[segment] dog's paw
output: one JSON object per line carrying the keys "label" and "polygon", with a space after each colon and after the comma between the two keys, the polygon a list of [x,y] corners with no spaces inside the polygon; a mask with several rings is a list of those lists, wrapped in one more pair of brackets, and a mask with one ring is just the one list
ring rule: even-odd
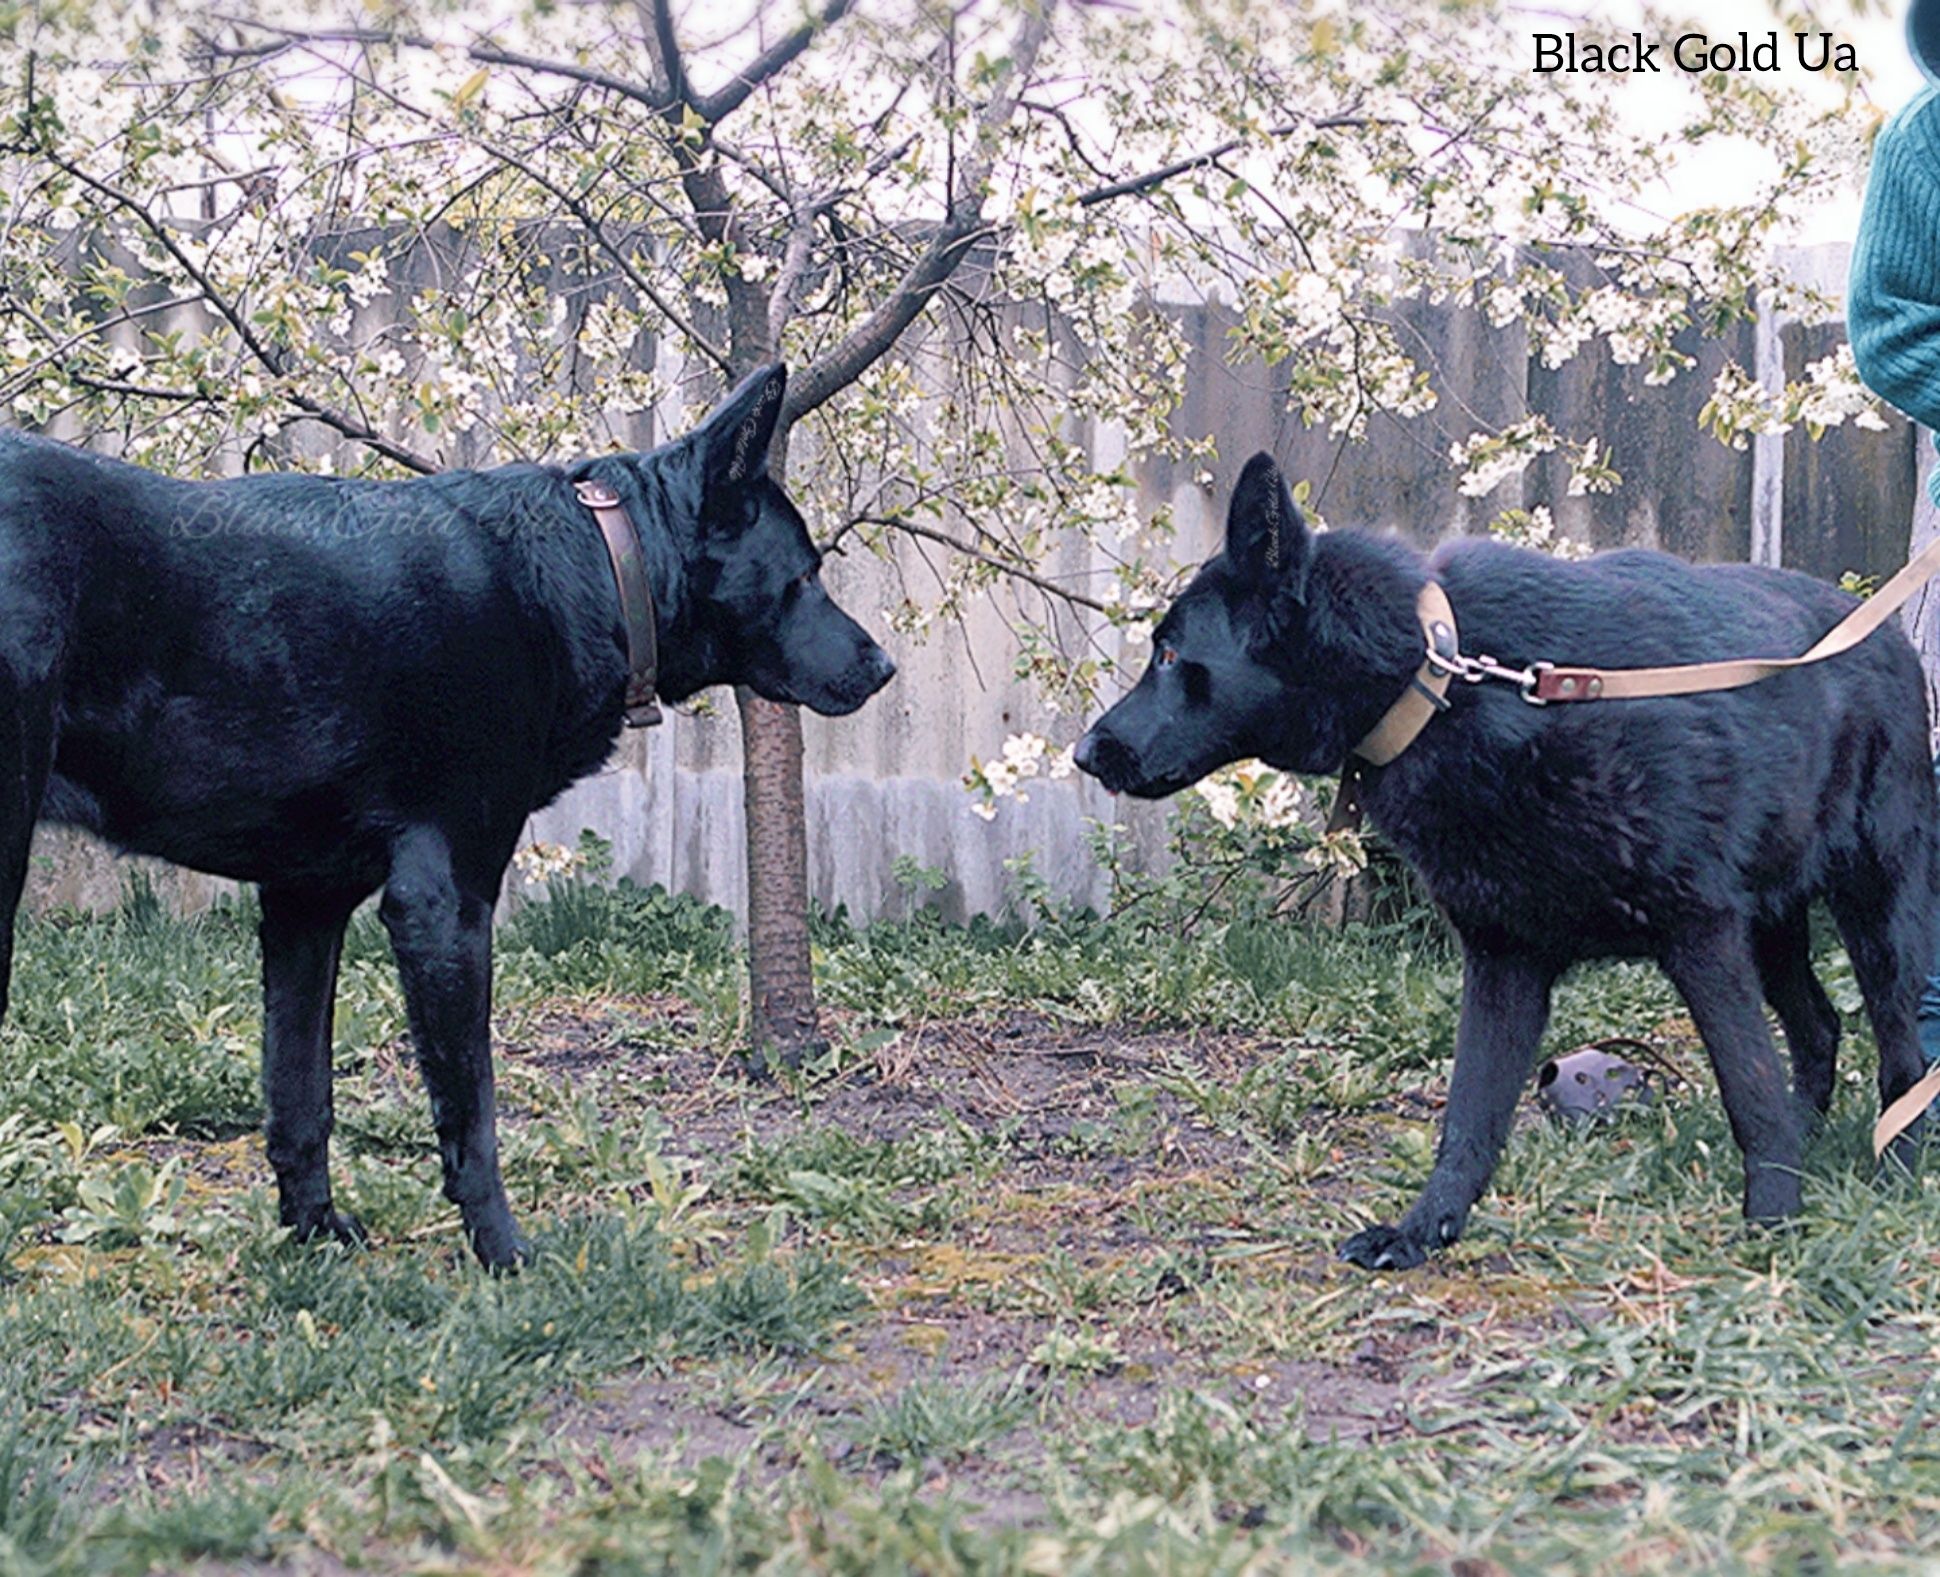
{"label": "dog's paw", "polygon": [[509,1218],[501,1223],[494,1223],[471,1231],[470,1236],[474,1252],[481,1263],[491,1272],[503,1274],[516,1274],[535,1259],[535,1250],[530,1241],[514,1227]]}
{"label": "dog's paw", "polygon": [[1800,1178],[1797,1171],[1765,1166],[1747,1174],[1743,1211],[1747,1223],[1756,1229],[1775,1230],[1789,1226],[1801,1215],[1803,1206]]}
{"label": "dog's paw", "polygon": [[1385,1225],[1376,1225],[1358,1232],[1343,1244],[1340,1251],[1341,1259],[1367,1270],[1403,1270],[1418,1267],[1426,1261],[1426,1250],[1419,1241],[1399,1228]]}
{"label": "dog's paw", "polygon": [[356,1216],[348,1212],[333,1209],[324,1211],[307,1220],[293,1225],[292,1234],[296,1241],[306,1243],[334,1241],[348,1248],[361,1249],[368,1247],[369,1239],[367,1230]]}

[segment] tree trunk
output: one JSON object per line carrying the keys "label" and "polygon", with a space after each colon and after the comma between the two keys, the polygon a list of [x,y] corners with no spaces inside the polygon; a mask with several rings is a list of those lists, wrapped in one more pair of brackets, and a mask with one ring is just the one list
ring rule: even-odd
{"label": "tree trunk", "polygon": [[744,758],[744,808],[747,856],[751,1066],[761,1074],[776,1055],[791,1068],[824,1049],[814,992],[808,928],[809,902],[802,727],[798,708],[765,700],[744,686],[735,690],[741,721]]}
{"label": "tree trunk", "polygon": [[[815,995],[809,937],[809,897],[802,723],[799,707],[766,701],[744,685],[734,690],[741,721],[744,762],[744,815],[747,868],[751,1071],[760,1077],[775,1056],[791,1068],[825,1050]],[[792,425],[784,416],[772,437],[768,475],[785,487]]]}

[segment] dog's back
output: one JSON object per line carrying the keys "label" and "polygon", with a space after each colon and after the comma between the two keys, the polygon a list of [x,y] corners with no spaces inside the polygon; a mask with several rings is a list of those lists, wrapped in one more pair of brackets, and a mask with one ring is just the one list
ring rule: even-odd
{"label": "dog's back", "polygon": [[[1506,687],[1456,688],[1449,720],[1434,724],[1390,772],[1396,783],[1381,796],[1392,830],[1452,906],[1576,952],[1656,955],[1666,927],[1692,904],[1745,909],[1749,918],[1786,912],[1892,849],[1924,890],[1931,891],[1933,799],[1923,679],[1917,657],[1895,625],[1839,658],[1741,688],[1686,697],[1534,707]],[[1464,648],[1519,665],[1537,661],[1623,668],[1802,653],[1855,604],[1851,595],[1794,572],[1739,565],[1692,566],[1660,553],[1631,549],[1572,564],[1497,544],[1468,541],[1442,550],[1431,563],[1458,614]]]}
{"label": "dog's back", "polygon": [[[338,872],[381,876],[390,831],[409,811],[466,796],[534,802],[598,763],[615,731],[604,705],[623,674],[603,627],[556,603],[597,598],[606,571],[597,536],[571,515],[570,490],[558,473],[528,466],[394,483],[276,474],[190,484],[47,440],[0,436],[0,550],[9,566],[0,595],[0,661],[16,687],[55,686],[60,721],[43,814],[99,831],[121,845],[248,880],[269,869],[300,874],[312,854]],[[480,692],[497,698],[489,710],[470,702]]]}
{"label": "dog's back", "polygon": [[[1798,572],[1743,564],[1694,565],[1656,550],[1636,548],[1608,551],[1580,561],[1565,560],[1485,539],[1465,538],[1446,543],[1429,558],[1429,570],[1449,588],[1465,633],[1519,652],[1550,661],[1633,667],[1737,657],[1794,655],[1856,604],[1852,595]],[[1891,650],[1911,659],[1910,646],[1889,639],[1860,648],[1871,662]]]}

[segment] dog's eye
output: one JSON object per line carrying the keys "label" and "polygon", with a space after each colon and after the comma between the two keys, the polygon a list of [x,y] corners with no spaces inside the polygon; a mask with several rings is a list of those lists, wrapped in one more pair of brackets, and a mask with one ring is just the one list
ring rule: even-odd
{"label": "dog's eye", "polygon": [[1160,648],[1156,658],[1157,666],[1164,668],[1171,668],[1178,661],[1178,653],[1175,647],[1166,644]]}
{"label": "dog's eye", "polygon": [[819,566],[813,566],[796,578],[794,583],[797,588],[805,591],[815,582]]}

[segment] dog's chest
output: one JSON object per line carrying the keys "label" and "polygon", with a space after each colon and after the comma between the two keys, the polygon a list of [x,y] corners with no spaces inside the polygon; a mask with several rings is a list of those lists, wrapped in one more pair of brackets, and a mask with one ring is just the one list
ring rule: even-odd
{"label": "dog's chest", "polygon": [[1690,896],[1655,832],[1645,784],[1620,771],[1544,772],[1525,764],[1521,770],[1499,770],[1485,778],[1440,777],[1377,800],[1375,819],[1425,881],[1434,897],[1465,936],[1492,935],[1535,951],[1573,956],[1653,952],[1668,923]]}

